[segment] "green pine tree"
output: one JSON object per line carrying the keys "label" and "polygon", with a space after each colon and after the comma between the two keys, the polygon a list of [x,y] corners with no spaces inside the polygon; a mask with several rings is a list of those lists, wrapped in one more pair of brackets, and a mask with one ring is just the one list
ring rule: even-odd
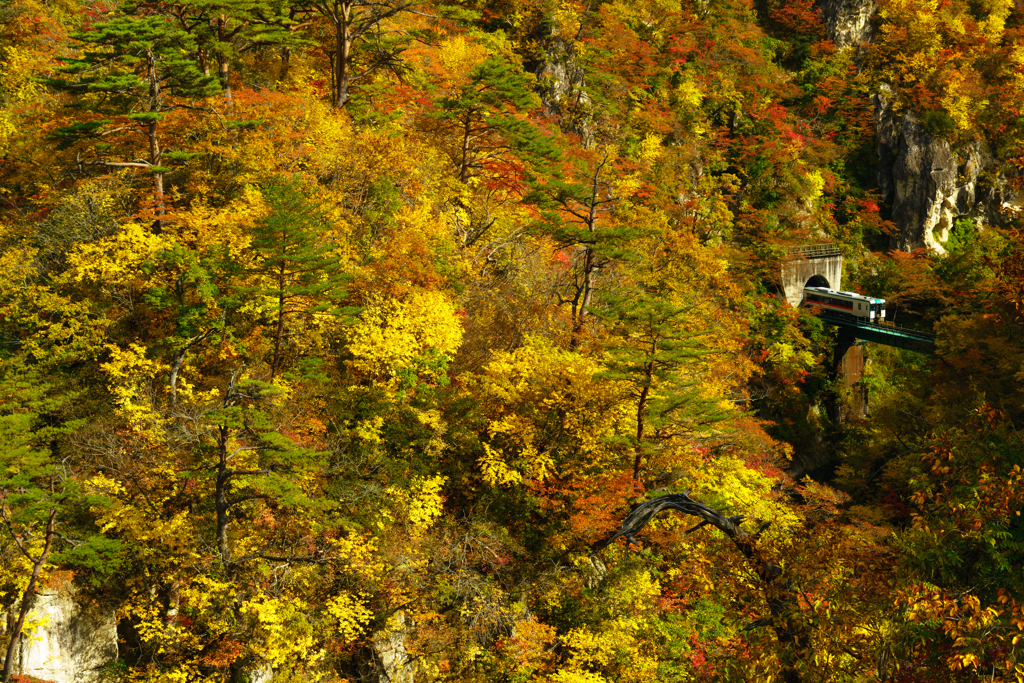
{"label": "green pine tree", "polygon": [[460,181],[466,184],[472,176],[479,175],[488,164],[501,164],[509,153],[536,163],[545,163],[559,158],[558,151],[548,138],[535,126],[517,115],[540,108],[540,100],[534,91],[534,80],[499,56],[491,56],[473,70],[468,81],[454,93],[439,100],[437,111],[429,116],[427,127],[430,133],[439,140],[445,153],[450,159]]}
{"label": "green pine tree", "polygon": [[281,388],[269,383],[242,379],[243,369],[233,374],[221,405],[205,414],[198,424],[205,433],[203,440],[211,439],[213,448],[208,447],[196,452],[206,457],[198,464],[198,469],[209,472],[212,479],[217,548],[221,563],[233,572],[241,564],[262,558],[280,549],[266,547],[246,556],[236,556],[229,533],[233,516],[249,501],[269,501],[277,508],[308,512],[329,509],[333,504],[322,498],[310,498],[299,482],[324,468],[325,453],[300,447],[280,432],[282,407],[284,396]]}
{"label": "green pine tree", "polygon": [[326,49],[331,59],[332,83],[332,101],[335,107],[344,108],[350,100],[353,88],[361,82],[365,83],[377,71],[401,72],[403,68],[401,56],[411,37],[410,31],[388,31],[385,24],[399,14],[414,9],[423,0],[314,0],[303,8],[305,15],[320,15],[332,23],[334,45]]}
{"label": "green pine tree", "polygon": [[323,238],[323,232],[330,219],[325,208],[316,198],[316,189],[296,178],[277,177],[263,186],[263,194],[270,207],[270,213],[254,227],[250,246],[254,260],[243,272],[257,279],[256,285],[245,288],[247,293],[265,297],[274,302],[273,341],[273,356],[270,366],[270,378],[274,377],[281,367],[285,343],[288,336],[288,321],[294,317],[328,313],[338,315],[343,313],[340,303],[345,294],[346,275],[343,267],[334,254],[335,246]]}
{"label": "green pine tree", "polygon": [[[47,85],[76,95],[76,107],[86,112],[87,120],[61,128],[54,135],[61,148],[89,140],[99,159],[79,162],[109,168],[143,168],[153,175],[155,209],[158,219],[164,214],[164,176],[170,169],[163,163],[186,160],[195,154],[181,150],[166,151],[162,143],[160,122],[168,112],[180,106],[188,106],[188,100],[207,97],[218,92],[217,81],[200,70],[192,56],[198,49],[195,38],[164,15],[136,13],[130,5],[106,21],[95,24],[88,30],[72,34],[72,38],[84,44],[84,50],[80,57],[68,59],[60,70],[66,78],[44,80]],[[121,132],[137,133],[145,141],[147,149],[143,155],[136,149],[113,150],[104,138]]]}
{"label": "green pine tree", "polygon": [[616,218],[613,210],[623,197],[616,192],[613,182],[617,172],[615,150],[605,147],[595,152],[578,155],[568,176],[558,173],[541,180],[534,179],[525,200],[534,204],[541,210],[541,220],[535,224],[534,230],[549,235],[561,248],[572,251],[572,263],[567,279],[556,292],[559,303],[570,305],[572,324],[569,348],[578,348],[582,341],[594,301],[599,272],[610,268],[624,253],[629,241],[637,235],[637,231]]}
{"label": "green pine tree", "polygon": [[710,353],[705,335],[687,330],[683,322],[694,306],[675,303],[663,292],[628,290],[620,293],[607,295],[598,314],[609,328],[609,344],[605,361],[608,379],[628,384],[635,404],[636,431],[631,440],[634,457],[633,477],[639,479],[645,464],[659,443],[683,436],[692,437],[703,428],[721,421],[726,415],[715,399],[700,392],[701,374],[699,370],[701,359]]}
{"label": "green pine tree", "polygon": [[232,90],[229,76],[232,65],[241,55],[261,49],[274,48],[282,49],[285,56],[294,48],[306,42],[296,30],[299,23],[292,17],[298,10],[293,6],[271,0],[182,0],[169,5],[146,0],[145,4],[173,16],[179,26],[195,39],[197,64],[202,73],[208,73],[215,66],[220,87],[228,102],[232,102]]}

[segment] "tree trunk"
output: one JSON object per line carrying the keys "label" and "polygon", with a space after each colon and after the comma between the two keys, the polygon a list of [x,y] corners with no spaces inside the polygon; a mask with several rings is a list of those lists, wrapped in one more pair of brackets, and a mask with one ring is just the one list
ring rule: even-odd
{"label": "tree trunk", "polygon": [[218,55],[218,78],[220,82],[225,99],[228,105],[233,104],[233,99],[229,76],[230,62],[229,58],[223,55]]}
{"label": "tree trunk", "polygon": [[215,486],[216,533],[218,548],[222,562],[225,567],[231,563],[231,554],[227,532],[228,526],[228,486],[231,474],[228,468],[228,448],[229,428],[225,426],[220,426],[218,436],[218,451],[217,474]]}
{"label": "tree trunk", "polygon": [[754,537],[746,533],[736,524],[736,533],[730,536],[736,546],[753,567],[765,592],[771,618],[771,627],[774,631],[779,642],[783,646],[780,655],[782,683],[801,683],[803,678],[796,665],[808,643],[807,626],[794,617],[799,611],[795,592],[791,584],[784,578],[782,568],[767,561],[754,546]]}
{"label": "tree trunk", "polygon": [[574,350],[578,347],[582,337],[584,326],[584,319],[592,302],[596,284],[596,273],[600,266],[597,260],[597,255],[592,245],[597,241],[596,234],[596,228],[598,205],[604,202],[599,201],[600,176],[604,167],[608,160],[607,154],[604,159],[596,168],[592,180],[590,197],[586,204],[587,212],[585,216],[579,216],[584,221],[591,238],[585,249],[583,269],[583,281],[573,306],[573,329],[569,348]]}
{"label": "tree trunk", "polygon": [[349,86],[351,54],[352,45],[350,32],[353,6],[351,2],[335,0],[334,5],[334,10],[336,30],[336,69],[335,107],[340,109],[345,107],[349,98]]}
{"label": "tree trunk", "polygon": [[[161,95],[160,82],[156,72],[156,63],[155,56],[150,51],[148,68],[149,86],[149,99],[147,111],[152,114],[159,114],[161,109]],[[164,178],[162,172],[154,172],[153,176],[154,184],[154,207],[157,218],[157,227],[163,228],[164,223],[163,218],[165,214],[164,199]],[[150,120],[146,129],[149,144],[150,162],[152,166],[159,167],[161,162],[161,151],[158,136],[158,124],[157,120]]]}
{"label": "tree trunk", "polygon": [[286,46],[281,48],[280,53],[281,57],[279,73],[279,80],[284,81],[287,77],[290,65],[291,49]]}
{"label": "tree trunk", "polygon": [[782,647],[781,657],[781,679],[786,683],[802,683],[802,675],[796,665],[804,654],[808,644],[808,627],[800,620],[797,593],[780,566],[767,560],[756,547],[757,536],[767,525],[752,535],[741,528],[742,516],[727,517],[715,510],[690,498],[687,493],[665,495],[642,502],[621,522],[621,529],[608,539],[594,544],[590,551],[597,553],[620,537],[625,537],[628,544],[639,544],[635,537],[660,511],[673,510],[699,518],[703,521],[686,533],[690,533],[709,524],[729,537],[756,574],[769,607],[770,625]]}
{"label": "tree trunk", "polygon": [[185,358],[189,349],[194,345],[202,341],[214,331],[212,330],[207,330],[196,336],[188,340],[175,356],[171,366],[169,383],[172,401],[172,407],[176,407],[177,403],[177,390],[178,378]]}
{"label": "tree trunk", "polygon": [[199,48],[197,54],[198,59],[200,68],[205,76],[210,76],[209,58],[206,50]]}
{"label": "tree trunk", "polygon": [[272,380],[276,375],[280,361],[284,332],[286,295],[284,286],[286,273],[284,263],[282,263],[279,272],[278,310],[277,321],[274,344],[274,353],[271,366],[270,379]]}
{"label": "tree trunk", "polygon": [[186,355],[187,349],[182,349],[175,357],[172,363],[169,381],[172,403],[172,408],[177,408],[177,389],[178,377]]}
{"label": "tree trunk", "polygon": [[639,398],[636,417],[637,423],[635,453],[635,458],[633,472],[633,480],[639,480],[643,456],[642,448],[645,424],[645,413],[646,407],[649,397],[651,385],[653,377],[654,361],[653,360],[645,365],[645,382]]}
{"label": "tree trunk", "polygon": [[46,563],[51,548],[54,535],[54,528],[57,511],[54,507],[50,512],[46,527],[44,548],[38,559],[33,562],[33,570],[29,582],[24,591],[18,618],[11,632],[10,639],[5,658],[2,676],[3,683],[9,683],[13,670],[15,653],[27,615],[30,610],[32,601],[35,595],[38,578],[42,568]]}
{"label": "tree trunk", "polygon": [[[572,312],[573,324],[569,347],[573,350],[577,349],[581,343],[584,330],[585,318],[588,309],[592,302],[595,285],[597,267],[596,262],[596,255],[592,247],[586,246],[582,271],[583,281],[573,302],[573,308]],[[594,232],[593,226],[590,232]]]}
{"label": "tree trunk", "polygon": [[[154,187],[154,204],[158,227],[163,227],[164,223],[163,218],[165,214],[164,196],[164,175],[161,171],[153,173]],[[148,133],[150,148],[150,163],[155,166],[159,166],[161,154],[158,138],[158,125],[156,121],[148,123]]]}
{"label": "tree trunk", "polygon": [[[218,52],[218,78],[223,91],[226,101],[229,105],[233,103],[232,93],[229,79],[230,57],[222,52]],[[228,37],[225,33],[227,21],[226,16],[222,15],[217,19],[218,40],[222,43],[227,42]]]}
{"label": "tree trunk", "polygon": [[461,147],[461,156],[459,176],[460,181],[464,184],[468,182],[469,174],[468,164],[469,148],[469,144],[471,133],[472,116],[468,111],[465,116],[463,140]]}

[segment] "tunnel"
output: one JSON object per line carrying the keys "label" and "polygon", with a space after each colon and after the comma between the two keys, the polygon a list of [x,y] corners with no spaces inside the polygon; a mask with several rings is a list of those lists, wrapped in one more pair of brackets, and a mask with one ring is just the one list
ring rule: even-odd
{"label": "tunnel", "polygon": [[793,255],[782,262],[781,281],[786,298],[791,306],[798,306],[802,303],[804,286],[825,287],[838,290],[842,289],[842,255],[836,250],[834,254],[820,256],[813,254],[809,256],[799,255]]}
{"label": "tunnel", "polygon": [[815,275],[806,281],[804,287],[819,287],[832,288],[828,281],[824,276],[820,275]]}

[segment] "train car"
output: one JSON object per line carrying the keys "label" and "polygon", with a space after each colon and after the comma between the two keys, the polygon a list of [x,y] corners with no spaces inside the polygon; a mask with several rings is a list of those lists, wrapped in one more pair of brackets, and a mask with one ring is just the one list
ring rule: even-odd
{"label": "train car", "polygon": [[841,317],[864,319],[869,322],[881,322],[885,316],[885,299],[876,298],[865,296],[851,292],[845,292],[823,287],[804,287],[804,305],[820,307],[823,312]]}

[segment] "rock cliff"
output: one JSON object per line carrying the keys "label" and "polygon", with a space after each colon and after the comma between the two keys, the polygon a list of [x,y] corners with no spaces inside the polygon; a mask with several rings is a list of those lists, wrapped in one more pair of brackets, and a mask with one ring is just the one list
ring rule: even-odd
{"label": "rock cliff", "polygon": [[[913,111],[894,117],[889,94],[884,89],[874,97],[876,132],[876,151],[878,156],[877,179],[881,195],[892,208],[892,219],[898,229],[891,246],[900,250],[924,248],[941,253],[957,218],[968,217],[977,225],[997,224],[1003,220],[1004,208],[1018,205],[1018,199],[1009,189],[996,164],[981,141],[955,149],[945,140],[931,134]],[[860,45],[871,41],[874,30],[872,19],[878,7],[874,0],[823,0],[821,7],[828,38],[841,48]]]}
{"label": "rock cliff", "polygon": [[115,613],[111,609],[85,603],[72,586],[64,586],[59,589],[40,592],[36,597],[32,611],[28,614],[27,624],[37,624],[21,638],[16,654],[14,673],[57,683],[99,683],[103,678],[103,669],[118,658],[118,647]]}
{"label": "rock cliff", "polygon": [[871,19],[877,8],[877,4],[872,0],[824,0],[821,6],[827,37],[839,48],[858,45],[871,39],[873,31]]}
{"label": "rock cliff", "polygon": [[589,147],[593,139],[593,133],[588,122],[591,112],[591,102],[584,90],[585,73],[578,63],[572,43],[557,35],[552,35],[545,41],[545,58],[537,74],[541,98],[545,113],[558,119],[563,130],[578,135],[584,147]]}
{"label": "rock cliff", "polygon": [[412,683],[418,679],[418,667],[416,661],[409,653],[406,647],[406,642],[414,634],[415,624],[400,611],[392,616],[386,628],[374,635],[367,651],[367,658],[359,664],[358,680],[367,683]]}
{"label": "rock cliff", "polygon": [[891,204],[893,221],[898,229],[892,247],[905,251],[923,247],[941,253],[956,219],[962,217],[971,218],[976,225],[1001,223],[1004,207],[1017,204],[1017,198],[1000,175],[997,165],[980,140],[954,150],[947,141],[931,134],[914,112],[907,112],[897,119],[893,114],[891,103],[884,94],[875,95],[876,147],[879,161],[877,179],[883,197]]}

